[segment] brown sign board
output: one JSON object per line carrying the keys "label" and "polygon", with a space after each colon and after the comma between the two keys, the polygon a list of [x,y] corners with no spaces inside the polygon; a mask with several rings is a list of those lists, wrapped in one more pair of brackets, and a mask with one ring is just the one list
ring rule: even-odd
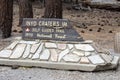
{"label": "brown sign board", "polygon": [[82,37],[77,33],[75,29],[71,26],[69,21],[66,19],[53,19],[49,18],[51,19],[45,18],[38,19],[28,18],[24,18],[23,20],[22,27],[23,31],[22,38],[25,39],[35,39],[46,40],[50,40],[65,41],[74,41],[78,42],[83,41]]}

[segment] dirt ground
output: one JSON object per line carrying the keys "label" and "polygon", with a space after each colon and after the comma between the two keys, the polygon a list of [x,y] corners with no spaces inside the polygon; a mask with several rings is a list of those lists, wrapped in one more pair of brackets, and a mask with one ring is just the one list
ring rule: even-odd
{"label": "dirt ground", "polygon": [[[93,9],[90,11],[73,10],[70,5],[63,4],[63,18],[68,19],[70,20],[71,24],[77,31],[85,40],[93,40],[96,44],[100,45],[100,47],[108,49],[113,49],[114,47],[114,37],[117,32],[120,32],[120,12],[116,11],[103,10],[99,9]],[[18,27],[19,15],[19,9],[17,4],[15,4],[14,7],[13,17],[13,21],[12,36],[21,36],[22,32],[21,27]],[[37,4],[33,4],[34,19],[35,18],[40,18],[42,17],[44,13],[44,9],[43,5]],[[0,49],[1,49],[8,45],[10,41],[6,41],[2,40],[0,42]]]}
{"label": "dirt ground", "polygon": [[[82,37],[86,40],[92,40],[97,44],[104,48],[109,49],[113,49],[114,47],[114,39],[115,33],[120,32],[120,12],[116,11],[103,10],[97,9],[93,9],[90,11],[83,11],[79,10],[77,11],[72,9],[70,5],[67,5],[67,7],[64,3],[63,6],[64,6],[63,13],[63,18],[69,19],[71,22],[71,23],[73,26]],[[17,26],[18,24],[19,16],[19,12],[18,5],[14,5],[14,13],[13,11],[14,17],[13,15],[14,22],[13,20],[12,36],[21,36],[21,28]],[[34,4],[33,6],[34,18],[41,18],[42,15],[43,17],[44,9],[41,5],[37,4]],[[5,46],[7,42],[2,42],[4,41],[0,42],[0,47],[4,47]]]}

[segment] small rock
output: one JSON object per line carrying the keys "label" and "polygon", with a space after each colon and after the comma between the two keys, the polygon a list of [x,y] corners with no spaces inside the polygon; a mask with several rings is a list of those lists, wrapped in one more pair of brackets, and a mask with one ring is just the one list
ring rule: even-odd
{"label": "small rock", "polygon": [[58,44],[58,49],[64,50],[65,48],[66,50],[67,45],[65,44]]}
{"label": "small rock", "polygon": [[76,25],[74,26],[78,28],[83,28],[80,24],[78,24]]}
{"label": "small rock", "polygon": [[6,49],[11,50],[13,50],[19,42],[20,41],[14,41],[13,43],[9,45]]}
{"label": "small rock", "polygon": [[90,56],[91,54],[91,52],[85,52],[85,56]]}
{"label": "small rock", "polygon": [[90,62],[88,58],[86,57],[82,57],[80,61],[80,63],[85,64],[89,64]]}
{"label": "small rock", "polygon": [[18,69],[20,66],[16,65],[14,65],[10,68],[14,69]]}
{"label": "small rock", "polygon": [[56,61],[54,62],[58,61],[58,54],[56,50],[54,49],[50,49],[51,55],[51,59],[50,57],[51,61]]}
{"label": "small rock", "polygon": [[86,51],[94,51],[94,49],[91,45],[87,44],[77,44],[75,45],[76,49]]}
{"label": "small rock", "polygon": [[64,61],[69,62],[75,62],[75,63],[79,62],[80,58],[80,57],[74,54],[69,54],[63,57],[63,59]]}
{"label": "small rock", "polygon": [[28,57],[30,53],[31,46],[32,45],[28,44],[24,53],[22,57],[23,59],[24,57],[24,59]]}
{"label": "small rock", "polygon": [[70,50],[73,49],[74,45],[72,44],[68,44],[68,46]]}
{"label": "small rock", "polygon": [[117,68],[117,67],[119,63],[120,57],[118,56],[114,56],[114,57],[111,63],[112,64],[112,68]]}
{"label": "small rock", "polygon": [[54,43],[45,43],[45,47],[48,48],[57,48],[57,45]]}
{"label": "small rock", "polygon": [[42,51],[44,43],[41,43],[40,47],[38,49],[34,55],[33,55],[32,59],[39,59],[40,55],[40,54]]}
{"label": "small rock", "polygon": [[94,55],[87,58],[94,64],[105,64],[105,61],[99,56],[101,55]]}
{"label": "small rock", "polygon": [[67,49],[59,53],[59,56],[58,61],[60,61],[64,56],[70,52],[69,49]]}
{"label": "small rock", "polygon": [[12,53],[12,50],[2,50],[0,53],[0,58],[9,58]]}
{"label": "small rock", "polygon": [[28,57],[28,59],[31,59],[33,55],[33,54],[30,53]]}
{"label": "small rock", "polygon": [[86,40],[80,43],[87,44],[92,44],[94,42],[91,40]]}
{"label": "small rock", "polygon": [[40,56],[40,60],[47,61],[49,60],[50,56],[51,55],[49,50],[47,49],[45,49]]}
{"label": "small rock", "polygon": [[101,57],[108,63],[109,63],[113,60],[113,56],[112,55],[102,54],[101,53]]}
{"label": "small rock", "polygon": [[37,44],[39,42],[35,41],[26,41],[22,40],[18,43],[25,44]]}
{"label": "small rock", "polygon": [[72,52],[72,53],[82,57],[83,55],[84,57],[84,51],[80,51],[76,50]]}
{"label": "small rock", "polygon": [[26,44],[18,44],[10,57],[12,59],[16,59],[20,58],[23,54],[26,48]]}
{"label": "small rock", "polygon": [[37,43],[39,44],[33,44],[31,48],[30,53],[33,53],[34,54],[37,50],[39,47],[41,43]]}

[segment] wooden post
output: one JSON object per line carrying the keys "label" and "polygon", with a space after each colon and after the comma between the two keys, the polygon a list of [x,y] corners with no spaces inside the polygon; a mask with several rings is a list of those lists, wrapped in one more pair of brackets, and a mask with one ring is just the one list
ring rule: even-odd
{"label": "wooden post", "polygon": [[117,32],[115,36],[115,40],[114,43],[115,41],[114,45],[114,49],[116,53],[120,53],[120,32],[118,34]]}

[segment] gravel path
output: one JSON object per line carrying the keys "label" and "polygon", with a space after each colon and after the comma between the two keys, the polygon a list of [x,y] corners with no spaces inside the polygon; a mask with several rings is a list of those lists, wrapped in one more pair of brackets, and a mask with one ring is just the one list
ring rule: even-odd
{"label": "gravel path", "polygon": [[118,70],[103,71],[99,72],[85,72],[75,71],[71,71],[55,70],[46,69],[38,68],[24,68],[22,67],[18,69],[12,69],[9,67],[0,67],[0,80],[120,80],[120,68],[119,66]]}

